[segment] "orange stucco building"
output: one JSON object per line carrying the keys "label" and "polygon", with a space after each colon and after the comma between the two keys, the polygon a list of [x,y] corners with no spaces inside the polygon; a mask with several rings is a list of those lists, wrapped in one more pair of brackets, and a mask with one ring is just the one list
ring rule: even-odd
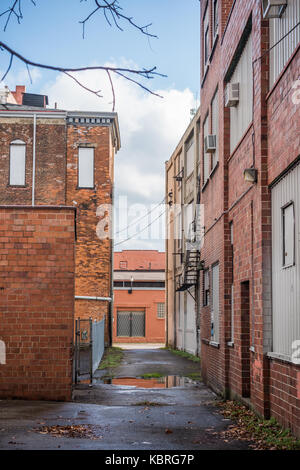
{"label": "orange stucco building", "polygon": [[114,304],[113,327],[113,343],[165,343],[165,253],[159,252],[155,250],[125,250],[121,252],[115,252],[114,257]]}

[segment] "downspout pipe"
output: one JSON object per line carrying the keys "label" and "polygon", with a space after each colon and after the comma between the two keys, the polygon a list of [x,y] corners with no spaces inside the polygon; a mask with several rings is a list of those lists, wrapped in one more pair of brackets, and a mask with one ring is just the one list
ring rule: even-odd
{"label": "downspout pipe", "polygon": [[35,204],[35,183],[36,163],[36,122],[37,116],[35,112],[33,115],[33,157],[32,176],[32,206],[36,205]]}
{"label": "downspout pipe", "polygon": [[88,300],[105,301],[112,302],[112,298],[110,297],[106,297],[88,296],[75,296],[75,299],[82,300]]}

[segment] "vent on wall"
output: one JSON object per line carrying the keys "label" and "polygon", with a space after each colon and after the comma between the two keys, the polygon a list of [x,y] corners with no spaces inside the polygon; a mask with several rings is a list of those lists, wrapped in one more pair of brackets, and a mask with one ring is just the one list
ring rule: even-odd
{"label": "vent on wall", "polygon": [[214,153],[216,150],[216,135],[207,135],[204,140],[204,149],[205,153]]}
{"label": "vent on wall", "polygon": [[225,107],[232,107],[236,106],[239,102],[239,83],[228,83],[225,90]]}
{"label": "vent on wall", "polygon": [[287,6],[287,0],[262,0],[263,17],[266,18],[280,18]]}

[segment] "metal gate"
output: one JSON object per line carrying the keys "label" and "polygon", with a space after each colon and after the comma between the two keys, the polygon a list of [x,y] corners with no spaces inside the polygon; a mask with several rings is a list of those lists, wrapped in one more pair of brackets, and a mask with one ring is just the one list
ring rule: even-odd
{"label": "metal gate", "polygon": [[117,337],[145,337],[145,311],[117,311]]}
{"label": "metal gate", "polygon": [[104,351],[105,319],[104,319],[99,322],[94,321],[91,319],[82,319],[78,318],[75,322],[75,338],[74,361],[74,381],[76,385],[80,381],[80,377],[85,376],[86,380],[92,381],[95,370],[97,369],[102,357]]}

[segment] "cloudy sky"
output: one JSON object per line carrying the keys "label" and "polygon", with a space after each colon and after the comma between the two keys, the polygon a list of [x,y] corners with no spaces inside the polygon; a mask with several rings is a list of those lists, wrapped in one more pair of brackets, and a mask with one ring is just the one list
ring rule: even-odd
{"label": "cloudy sky", "polygon": [[[63,2],[56,0],[37,0],[35,8],[29,0],[23,2],[23,20],[19,26],[13,17],[6,31],[1,33],[1,40],[32,60],[51,64],[67,66],[101,65],[106,64],[136,68],[157,66],[159,72],[166,74],[166,78],[158,77],[144,84],[164,97],[161,99],[147,93],[120,77],[114,79],[116,107],[119,117],[122,147],[116,157],[115,173],[116,205],[116,249],[137,248],[164,249],[163,235],[164,217],[158,218],[164,209],[156,205],[164,199],[164,164],[169,158],[190,120],[190,110],[196,106],[199,95],[199,0],[189,0],[185,2],[177,0],[119,0],[120,5],[124,5],[124,12],[134,17],[137,23],[141,25],[152,23],[148,30],[157,35],[158,39],[149,39],[125,23],[121,23],[123,32],[109,26],[100,15],[94,17],[86,24],[85,39],[82,38],[82,27],[79,22],[93,9],[94,1],[67,0]],[[84,72],[77,76],[86,86],[101,90],[104,98],[100,99],[80,88],[66,76],[31,68],[32,84],[29,79],[27,71],[21,63],[15,60],[12,69],[4,82],[13,89],[17,84],[26,84],[28,92],[48,94],[51,107],[56,101],[60,109],[112,111],[112,96],[107,77],[98,72]],[[9,59],[8,54],[0,53],[0,69],[4,71]],[[125,243],[120,243],[152,223],[151,227]],[[8,0],[1,0],[0,13],[12,3]],[[0,23],[3,31],[5,15]]]}

